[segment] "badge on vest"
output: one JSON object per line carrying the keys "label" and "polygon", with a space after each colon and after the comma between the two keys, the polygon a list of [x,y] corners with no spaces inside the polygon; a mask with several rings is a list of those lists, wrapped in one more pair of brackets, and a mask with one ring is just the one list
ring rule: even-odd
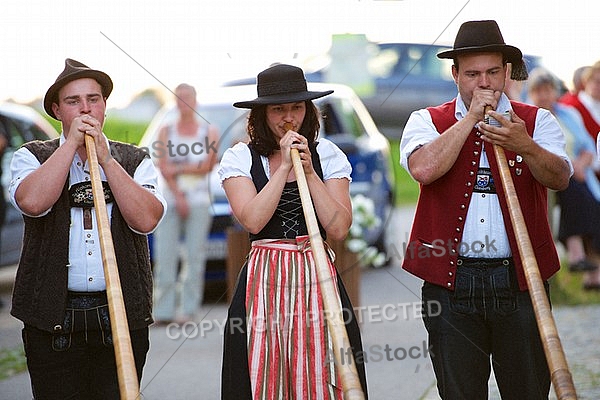
{"label": "badge on vest", "polygon": [[476,178],[476,182],[473,190],[474,192],[492,194],[496,194],[496,189],[493,177],[490,168],[479,168],[477,172]]}
{"label": "badge on vest", "polygon": [[[85,181],[87,182],[82,182],[72,185],[69,189],[71,200],[71,207],[80,207],[84,208],[88,207],[90,208],[94,206],[93,199],[92,185],[90,181]],[[104,193],[105,201],[107,203],[113,202],[114,200],[111,190],[107,182],[103,181],[102,182],[103,189]]]}
{"label": "badge on vest", "polygon": [[[509,160],[508,159],[508,163],[511,168],[514,167],[515,167],[516,164],[522,163],[523,159],[522,156],[517,154],[514,160],[513,159]],[[518,177],[519,176],[522,174],[522,168],[517,168],[515,169],[515,173]]]}

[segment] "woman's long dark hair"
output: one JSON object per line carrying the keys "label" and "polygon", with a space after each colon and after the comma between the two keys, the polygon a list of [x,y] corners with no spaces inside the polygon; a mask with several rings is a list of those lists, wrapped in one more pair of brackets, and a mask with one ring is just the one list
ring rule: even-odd
{"label": "woman's long dark hair", "polygon": [[[266,105],[261,105],[253,108],[250,113],[248,118],[247,131],[250,138],[250,143],[259,154],[266,156],[273,154],[275,150],[279,149],[279,145],[275,139],[275,135],[268,126],[266,115]],[[318,115],[318,109],[311,100],[305,100],[306,112],[305,117],[299,131],[299,133],[306,137],[310,145],[316,140],[320,126]]]}

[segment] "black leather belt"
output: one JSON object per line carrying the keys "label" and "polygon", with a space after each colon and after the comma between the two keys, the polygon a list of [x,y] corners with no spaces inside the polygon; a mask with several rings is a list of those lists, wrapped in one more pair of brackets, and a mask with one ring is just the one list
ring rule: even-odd
{"label": "black leather belt", "polygon": [[77,292],[69,291],[67,299],[67,309],[79,310],[83,310],[95,308],[107,305],[108,303],[107,298],[106,291],[92,292]]}
{"label": "black leather belt", "polygon": [[513,265],[513,261],[512,257],[502,258],[477,258],[463,257],[459,257],[457,261],[457,266],[474,267],[491,268],[503,266],[507,267]]}

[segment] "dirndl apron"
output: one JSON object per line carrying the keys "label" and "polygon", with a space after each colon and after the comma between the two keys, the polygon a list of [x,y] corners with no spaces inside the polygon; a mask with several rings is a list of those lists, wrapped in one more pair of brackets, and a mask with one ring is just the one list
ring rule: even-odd
{"label": "dirndl apron", "polygon": [[[225,330],[225,339],[222,384],[222,399],[229,399],[332,400],[343,399],[343,389],[335,364],[332,340],[325,316],[321,292],[321,283],[317,277],[316,266],[307,236],[301,236],[294,240],[263,239],[254,241],[245,267],[240,275]],[[352,307],[334,266],[334,253],[326,246],[329,257],[328,267],[335,283],[338,300],[344,312],[344,318],[355,361],[362,350],[360,335]],[[356,364],[363,389],[366,394],[366,384],[364,364]],[[243,346],[240,340],[240,333],[245,334]],[[246,362],[245,366],[232,364]],[[242,285],[245,293],[241,299]]]}

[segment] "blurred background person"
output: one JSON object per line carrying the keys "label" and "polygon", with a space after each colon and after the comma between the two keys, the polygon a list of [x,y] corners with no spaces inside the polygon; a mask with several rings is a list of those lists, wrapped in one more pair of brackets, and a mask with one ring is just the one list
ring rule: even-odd
{"label": "blurred background person", "polygon": [[587,272],[584,278],[584,289],[600,290],[600,275],[598,271],[600,248],[600,184],[594,170],[595,162],[595,144],[585,129],[582,119],[574,108],[557,102],[559,97],[559,80],[547,70],[542,68],[536,68],[530,75],[528,82],[528,95],[534,105],[547,109],[555,116],[565,134],[566,150],[572,162],[574,169],[574,173],[566,190],[557,192],[558,202],[560,206],[560,221],[558,238],[566,248],[570,272]]}
{"label": "blurred background person", "polygon": [[588,133],[595,141],[600,130],[600,61],[598,61],[591,66],[583,70],[581,75],[583,88],[576,96],[567,96],[560,99],[562,103],[575,107],[580,114],[582,118]]}
{"label": "blurred background person", "polygon": [[[155,301],[154,316],[159,324],[177,320],[181,322],[192,320],[203,300],[206,257],[205,246],[212,221],[211,208],[211,200],[208,175],[216,164],[217,154],[209,144],[218,142],[219,134],[215,126],[203,121],[196,111],[196,89],[188,84],[182,83],[174,90],[179,115],[175,122],[163,126],[153,147],[157,151],[158,164],[162,177],[162,189],[168,204],[168,211],[154,235],[154,245]],[[182,315],[177,316],[178,300],[178,291]],[[180,241],[183,247],[183,258],[180,252]]]}
{"label": "blurred background person", "polygon": [[573,88],[569,91],[562,95],[558,102],[569,103],[573,101],[584,88],[583,79],[583,75],[586,70],[591,67],[587,66],[583,66],[576,69],[573,74],[572,80]]}

